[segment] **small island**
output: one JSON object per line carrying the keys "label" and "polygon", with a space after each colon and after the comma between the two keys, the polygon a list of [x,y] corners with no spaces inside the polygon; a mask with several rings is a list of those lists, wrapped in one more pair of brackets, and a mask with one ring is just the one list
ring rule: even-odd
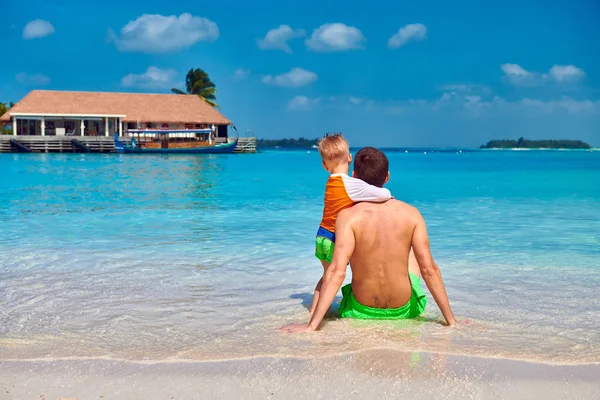
{"label": "small island", "polygon": [[264,148],[310,148],[318,144],[319,139],[309,139],[302,137],[297,139],[293,138],[285,139],[257,139],[257,147]]}
{"label": "small island", "polygon": [[482,149],[528,149],[591,149],[592,146],[579,140],[528,140],[520,137],[518,140],[493,140],[484,145],[479,146]]}

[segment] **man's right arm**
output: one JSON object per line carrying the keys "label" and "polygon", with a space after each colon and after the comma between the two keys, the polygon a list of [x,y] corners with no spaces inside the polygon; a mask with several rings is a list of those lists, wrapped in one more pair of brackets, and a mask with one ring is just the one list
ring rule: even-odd
{"label": "man's right arm", "polygon": [[429,240],[425,222],[422,216],[417,212],[417,223],[414,230],[412,238],[412,245],[415,256],[419,265],[422,276],[429,290],[442,313],[448,325],[451,326],[456,323],[449,302],[444,284],[442,280],[441,273],[431,254]]}

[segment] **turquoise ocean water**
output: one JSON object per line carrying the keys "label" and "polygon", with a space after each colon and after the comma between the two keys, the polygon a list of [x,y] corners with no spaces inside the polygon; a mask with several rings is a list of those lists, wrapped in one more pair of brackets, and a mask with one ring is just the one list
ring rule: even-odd
{"label": "turquoise ocean water", "polygon": [[442,319],[432,298],[422,320],[374,323],[331,318],[317,335],[281,335],[276,329],[286,323],[306,320],[306,307],[322,270],[314,255],[314,236],[321,216],[324,185],[327,177],[316,151],[271,151],[254,155],[193,156],[42,155],[0,154],[0,359],[99,357],[138,359],[208,359],[241,358],[263,355],[306,357],[381,347],[412,351],[430,351],[576,364],[600,361],[600,152],[543,151],[476,152],[442,152],[426,151],[389,151],[391,178],[388,187],[395,197],[418,207],[428,223],[434,257],[441,268],[455,314],[471,323],[458,329],[449,329],[435,322]]}

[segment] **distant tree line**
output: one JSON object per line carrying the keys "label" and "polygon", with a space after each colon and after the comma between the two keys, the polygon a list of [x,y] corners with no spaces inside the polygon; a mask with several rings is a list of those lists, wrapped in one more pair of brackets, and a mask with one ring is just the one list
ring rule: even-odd
{"label": "distant tree line", "polygon": [[521,148],[536,149],[540,148],[557,149],[589,149],[593,146],[579,140],[528,140],[521,137],[517,140],[493,140],[484,145],[481,145],[480,148],[485,149],[500,149]]}
{"label": "distant tree line", "polygon": [[306,148],[311,147],[318,144],[319,139],[309,139],[302,137],[297,139],[293,138],[285,139],[257,139],[257,147],[268,148],[280,147],[283,148]]}

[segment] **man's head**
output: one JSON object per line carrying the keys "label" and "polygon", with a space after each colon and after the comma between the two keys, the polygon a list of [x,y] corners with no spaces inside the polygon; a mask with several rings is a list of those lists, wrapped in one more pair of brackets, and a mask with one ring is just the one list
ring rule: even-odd
{"label": "man's head", "polygon": [[354,164],[353,176],[366,182],[374,186],[381,187],[389,180],[389,161],[385,154],[381,151],[372,147],[366,147],[362,149],[355,155]]}
{"label": "man's head", "polygon": [[349,150],[349,144],[341,134],[335,134],[331,135],[327,134],[319,143],[318,150],[322,158],[324,168],[330,171],[341,164],[349,164],[351,161],[351,156]]}

